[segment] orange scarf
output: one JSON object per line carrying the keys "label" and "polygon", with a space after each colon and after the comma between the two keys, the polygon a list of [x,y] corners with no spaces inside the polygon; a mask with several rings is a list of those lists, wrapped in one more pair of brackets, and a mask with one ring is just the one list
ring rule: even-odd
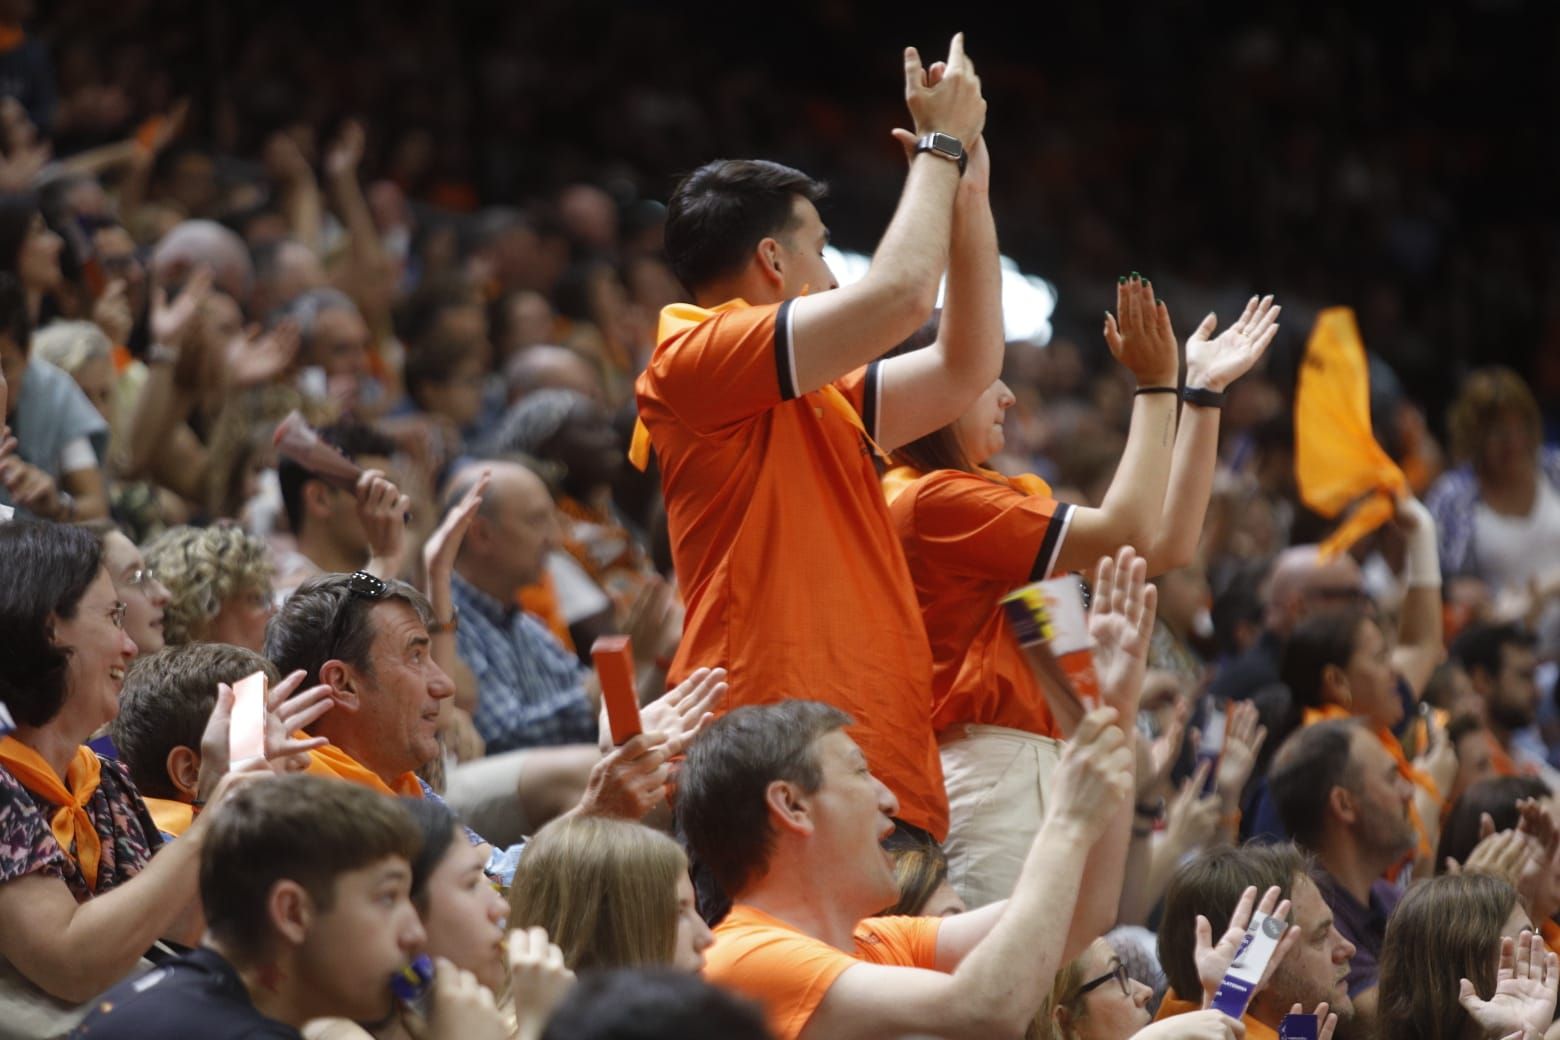
{"label": "orange scarf", "polygon": [[188,803],[168,799],[143,797],[143,801],[146,805],[158,829],[165,834],[181,838],[190,827],[194,818],[194,806]]}
{"label": "orange scarf", "polygon": [[420,781],[414,772],[407,772],[396,778],[394,787],[388,786],[380,777],[334,745],[326,745],[310,752],[310,762],[309,773],[332,777],[372,789],[390,797],[403,796],[423,798],[423,791]]}
{"label": "orange scarf", "polygon": [[0,738],[0,763],[26,788],[59,808],[51,820],[52,834],[63,851],[74,859],[90,890],[96,891],[101,855],[101,840],[85,807],[99,787],[102,764],[93,751],[85,746],[79,747],[68,768],[65,783],[35,750],[11,736]]}
{"label": "orange scarf", "polygon": [[[1439,801],[1442,796],[1433,778],[1423,771],[1417,768],[1407,759],[1397,738],[1388,727],[1373,727],[1372,731],[1394,760],[1400,775]],[[1305,708],[1302,725],[1308,726],[1321,721],[1341,719],[1359,719],[1369,728],[1369,723],[1339,705],[1329,704],[1321,708]],[[1433,857],[1433,849],[1429,847],[1427,831],[1414,802],[1410,800],[1409,807],[1410,819],[1418,836],[1419,857]]]}

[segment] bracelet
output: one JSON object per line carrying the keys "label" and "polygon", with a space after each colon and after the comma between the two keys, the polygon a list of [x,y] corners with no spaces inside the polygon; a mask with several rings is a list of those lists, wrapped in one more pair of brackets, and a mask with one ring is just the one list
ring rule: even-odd
{"label": "bracelet", "polygon": [[458,606],[452,606],[451,615],[447,621],[440,621],[436,619],[427,626],[427,630],[430,636],[456,632],[458,628],[460,616]]}
{"label": "bracelet", "polygon": [[1134,392],[1134,397],[1149,394],[1177,394],[1180,392],[1177,386],[1169,385],[1157,385],[1155,386],[1138,387]]}
{"label": "bracelet", "polygon": [[1206,388],[1186,386],[1181,392],[1181,400],[1187,404],[1203,407],[1222,408],[1226,399],[1227,393]]}

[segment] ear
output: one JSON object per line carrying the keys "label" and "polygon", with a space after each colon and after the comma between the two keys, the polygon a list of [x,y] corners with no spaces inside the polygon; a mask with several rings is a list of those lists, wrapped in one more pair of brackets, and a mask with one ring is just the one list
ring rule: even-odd
{"label": "ear", "polygon": [[198,776],[201,758],[198,750],[182,745],[170,749],[165,762],[165,768],[169,779],[181,796],[193,800],[198,792]]}
{"label": "ear", "polygon": [[332,687],[334,703],[333,712],[356,712],[361,705],[360,692],[357,688],[358,679],[356,670],[339,659],[330,659],[319,668],[319,682]]}
{"label": "ear", "polygon": [[759,242],[755,249],[755,258],[758,270],[765,281],[776,287],[783,285],[785,275],[782,269],[782,248],[778,240],[772,237],[766,237]]}
{"label": "ear", "polygon": [[1328,791],[1327,802],[1327,807],[1331,813],[1342,822],[1349,824],[1357,823],[1359,816],[1353,793],[1341,785],[1335,785]]}
{"label": "ear", "polygon": [[305,515],[326,518],[332,516],[332,490],[325,482],[315,479],[305,480],[302,489],[302,497]]}
{"label": "ear", "polygon": [[1347,707],[1352,706],[1352,696],[1345,671],[1336,665],[1329,664],[1324,666],[1322,673],[1322,688],[1325,700]]}
{"label": "ear", "polygon": [[1052,1012],[1052,1019],[1056,1034],[1062,1036],[1069,1036],[1072,1015],[1069,1009],[1063,1005],[1057,1005]]}
{"label": "ear", "polygon": [[267,898],[267,913],[270,926],[284,941],[295,947],[303,945],[313,922],[315,911],[312,900],[305,889],[296,882],[288,879],[281,879],[272,885]]}
{"label": "ear", "polygon": [[766,789],[766,802],[772,819],[779,829],[801,835],[811,835],[815,825],[806,796],[798,786],[788,781],[777,780],[770,783]]}

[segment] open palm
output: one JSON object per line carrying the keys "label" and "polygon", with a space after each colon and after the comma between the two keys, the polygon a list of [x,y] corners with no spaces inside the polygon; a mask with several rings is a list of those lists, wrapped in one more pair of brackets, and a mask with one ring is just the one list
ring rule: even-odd
{"label": "open palm", "polygon": [[1274,305],[1272,296],[1260,298],[1253,296],[1238,320],[1217,336],[1212,336],[1217,324],[1217,317],[1210,312],[1186,342],[1187,386],[1222,391],[1253,367],[1277,334],[1277,318],[1282,308]]}
{"label": "open palm", "polygon": [[1093,658],[1103,702],[1117,708],[1129,725],[1136,712],[1136,699],[1141,688],[1157,602],[1157,589],[1146,581],[1146,562],[1128,545],[1115,558],[1105,557],[1099,561],[1092,597],[1088,625],[1093,644]]}
{"label": "open palm", "polygon": [[1487,1000],[1479,997],[1472,982],[1465,978],[1460,981],[1459,1003],[1488,1035],[1500,1035],[1528,1029],[1542,1033],[1553,1020],[1557,996],[1560,991],[1560,960],[1530,931],[1524,930],[1515,942],[1508,937],[1502,940],[1494,994]]}

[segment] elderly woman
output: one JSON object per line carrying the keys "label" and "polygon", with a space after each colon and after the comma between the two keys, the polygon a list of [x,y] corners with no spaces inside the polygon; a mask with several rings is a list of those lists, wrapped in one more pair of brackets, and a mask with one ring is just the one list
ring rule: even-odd
{"label": "elderly woman", "polygon": [[[97,757],[84,742],[116,716],[125,670],[138,649],[123,629],[125,605],[116,595],[97,536],[74,526],[18,521],[0,526],[0,644],[0,697],[16,722],[15,732],[0,740],[0,987],[9,1027],[40,1036],[70,1020],[70,1004],[84,1002],[134,971],[143,953],[164,935],[191,943],[198,938],[197,872],[207,820],[199,816],[184,839],[166,848],[122,764]],[[214,758],[203,765],[199,791],[208,802],[221,798],[230,781],[218,782],[227,764]]]}
{"label": "elderly woman", "polygon": [[179,527],[169,529],[145,547],[146,565],[167,590],[170,598],[165,608],[163,638],[169,646],[199,641],[228,643],[262,653],[266,626],[273,611],[272,584],[274,566],[267,543],[232,525],[219,525],[205,528]]}
{"label": "elderly woman", "polygon": [[39,330],[35,335],[32,346],[33,356],[49,363],[69,374],[104,420],[112,422],[112,399],[115,381],[112,346],[108,338],[96,324],[86,321],[55,321]]}

